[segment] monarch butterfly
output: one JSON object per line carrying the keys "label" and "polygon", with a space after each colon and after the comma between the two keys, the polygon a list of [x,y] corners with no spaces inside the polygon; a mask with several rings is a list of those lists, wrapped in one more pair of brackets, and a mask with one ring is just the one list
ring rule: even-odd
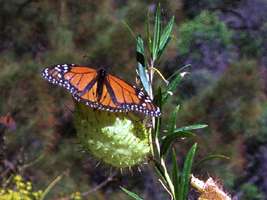
{"label": "monarch butterfly", "polygon": [[86,105],[92,108],[101,110],[105,110],[111,112],[124,112],[133,111],[143,113],[150,116],[158,116],[161,114],[159,108],[153,104],[149,96],[147,95],[141,90],[129,84],[123,80],[106,72],[106,70],[102,68],[96,70],[89,67],[72,64],[64,64],[45,68],[42,73],[43,77],[53,84],[58,85],[67,89],[77,101],[82,102]]}

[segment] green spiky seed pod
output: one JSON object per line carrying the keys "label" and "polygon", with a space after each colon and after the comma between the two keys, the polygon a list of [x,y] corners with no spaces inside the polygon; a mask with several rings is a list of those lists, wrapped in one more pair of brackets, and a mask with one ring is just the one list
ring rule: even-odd
{"label": "green spiky seed pod", "polygon": [[78,138],[83,148],[102,161],[115,167],[121,168],[130,167],[142,163],[146,158],[150,152],[150,148],[148,140],[148,134],[146,129],[142,122],[134,116],[123,113],[114,113],[103,111],[93,110],[80,103],[76,103],[75,110],[75,120],[74,120]]}

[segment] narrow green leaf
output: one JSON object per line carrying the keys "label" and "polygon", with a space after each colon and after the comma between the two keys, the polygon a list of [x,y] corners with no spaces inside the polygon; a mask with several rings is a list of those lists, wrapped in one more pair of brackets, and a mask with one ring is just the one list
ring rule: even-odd
{"label": "narrow green leaf", "polygon": [[229,160],[230,160],[230,157],[225,156],[223,155],[218,154],[214,155],[211,155],[207,156],[199,161],[199,162],[194,165],[194,169],[201,167],[199,166],[206,162],[210,160],[218,159]]}
{"label": "narrow green leaf", "polygon": [[171,116],[168,123],[168,134],[172,134],[174,131],[176,127],[177,115],[178,112],[180,108],[180,105],[178,105],[171,114]]}
{"label": "narrow green leaf", "polygon": [[170,39],[170,34],[171,34],[174,22],[174,15],[172,18],[164,29],[160,38],[159,50],[162,50],[168,40],[169,37]]}
{"label": "narrow green leaf", "polygon": [[147,76],[146,77],[146,72],[144,66],[140,63],[138,61],[137,65],[137,69],[139,77],[141,81],[143,87],[147,94],[148,93],[149,95],[150,91],[149,82]]}
{"label": "narrow green leaf", "polygon": [[157,92],[154,97],[153,101],[160,109],[161,111],[162,107],[162,90],[160,86],[157,90]]}
{"label": "narrow green leaf", "polygon": [[184,200],[188,199],[187,197],[189,189],[189,184],[191,172],[193,161],[197,147],[197,146],[196,142],[191,148],[188,153],[185,160],[182,173],[181,181],[181,185],[180,190],[178,196],[179,194],[179,200]]}
{"label": "narrow green leaf", "polygon": [[136,39],[136,50],[137,68],[138,74],[142,84],[144,88],[147,93],[150,93],[149,81],[148,80],[145,67],[145,56],[144,43],[142,38],[139,34]]}
{"label": "narrow green leaf", "polygon": [[180,74],[176,74],[176,75],[169,83],[164,93],[163,94],[163,104],[165,104],[170,96],[172,95],[176,88],[179,83],[181,82],[182,78],[181,74],[179,73]]}
{"label": "narrow green leaf", "polygon": [[125,25],[125,26],[133,38],[136,38],[136,34],[134,32],[131,28],[129,24],[126,22],[128,21],[122,20],[123,25]]}
{"label": "narrow green leaf", "polygon": [[191,137],[195,136],[194,134],[188,131],[182,131],[180,132],[174,133],[163,137],[162,139],[161,150],[161,155],[166,155],[166,154],[170,148],[172,143],[176,140],[174,139],[180,138]]}
{"label": "narrow green leaf", "polygon": [[150,30],[150,18],[149,11],[147,12],[146,27],[147,42],[148,46],[150,55],[152,55],[153,50],[152,41]]}
{"label": "narrow green leaf", "polygon": [[166,42],[162,48],[162,50],[158,50],[157,59],[159,59],[164,51],[167,45],[171,39],[170,37],[169,37]]}
{"label": "narrow green leaf", "polygon": [[[162,96],[161,89],[159,86],[158,91],[154,98],[154,102],[158,107],[159,105],[160,110],[162,110]],[[161,121],[161,116],[159,117],[157,117],[155,121],[155,127],[154,131],[155,130],[153,135],[154,137],[158,137],[159,136]]]}
{"label": "narrow green leaf", "polygon": [[[188,64],[182,67],[177,70],[169,77],[168,78],[167,80],[170,81],[171,80],[176,76],[178,75],[176,74],[181,74],[185,69],[191,67],[191,64]],[[188,72],[183,72],[186,73]]]}
{"label": "narrow green leaf", "polygon": [[172,156],[172,166],[173,164],[172,173],[172,179],[174,187],[174,190],[175,194],[174,195],[176,200],[178,196],[179,186],[180,188],[179,181],[179,175],[178,177],[179,169],[177,163],[176,156],[177,158],[175,150],[173,147]]}
{"label": "narrow green leaf", "polygon": [[157,138],[159,138],[160,129],[161,125],[161,117],[157,117],[155,121],[155,132],[154,136]]}
{"label": "narrow green leaf", "polygon": [[160,163],[156,160],[154,160],[154,166],[156,170],[157,173],[163,182],[165,186],[166,185],[167,187],[167,180],[164,174],[164,171]]}
{"label": "narrow green leaf", "polygon": [[174,15],[172,18],[164,29],[160,38],[159,48],[157,57],[159,58],[165,49],[167,45],[171,38],[170,36],[173,28],[174,22]]}
{"label": "narrow green leaf", "polygon": [[142,55],[139,55],[143,57],[143,61],[138,59],[136,60],[139,62],[143,65],[145,65],[144,61],[145,53],[144,53],[145,51],[144,46],[144,42],[141,36],[139,34],[136,38],[136,52]]}
{"label": "narrow green leaf", "polygon": [[144,200],[136,194],[128,190],[121,186],[122,187],[120,187],[122,191],[123,191],[129,196],[136,200]]}
{"label": "narrow green leaf", "polygon": [[162,141],[169,137],[171,137],[169,138],[173,137],[173,139],[180,138],[189,138],[197,136],[192,132],[188,131],[180,131],[178,132],[173,132],[172,134],[166,135],[165,135],[162,137],[161,138]]}
{"label": "narrow green leaf", "polygon": [[194,125],[186,126],[178,128],[174,130],[174,133],[177,133],[181,131],[183,132],[184,131],[190,131],[200,129],[206,128],[208,125],[204,124],[196,124]]}
{"label": "narrow green leaf", "polygon": [[159,4],[156,11],[155,19],[154,30],[153,39],[152,54],[152,58],[154,62],[157,58],[158,51],[159,47],[160,38],[161,28],[161,19],[160,6]]}

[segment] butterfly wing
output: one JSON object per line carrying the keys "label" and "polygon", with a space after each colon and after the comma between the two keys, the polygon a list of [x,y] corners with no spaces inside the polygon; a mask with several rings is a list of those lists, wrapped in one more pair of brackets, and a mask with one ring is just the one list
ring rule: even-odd
{"label": "butterfly wing", "polygon": [[88,84],[90,82],[94,80],[97,74],[96,70],[93,69],[88,67],[73,65],[75,64],[64,64],[62,65],[58,65],[46,68],[43,71],[42,76],[46,79],[53,84],[55,84],[64,87],[69,90],[72,94],[77,92],[79,91],[83,91]]}
{"label": "butterfly wing", "polygon": [[153,104],[152,101],[148,95],[147,95],[141,90],[129,84],[123,80],[115,76],[111,75],[107,75],[105,85],[107,89],[108,93],[111,98],[113,102],[118,108],[123,110],[124,112],[133,111],[144,113],[144,114],[152,116],[158,116],[160,115],[160,111],[158,107]]}
{"label": "butterfly wing", "polygon": [[57,65],[43,69],[42,76],[46,79],[53,84],[58,85],[67,89],[73,96],[76,100],[80,101],[80,98],[79,98],[84,91],[89,91],[92,93],[89,95],[87,95],[88,101],[95,102],[96,100],[96,95],[95,91],[97,79],[96,80],[97,75],[97,71],[94,69],[88,67],[75,65],[76,64],[65,64],[61,65]]}

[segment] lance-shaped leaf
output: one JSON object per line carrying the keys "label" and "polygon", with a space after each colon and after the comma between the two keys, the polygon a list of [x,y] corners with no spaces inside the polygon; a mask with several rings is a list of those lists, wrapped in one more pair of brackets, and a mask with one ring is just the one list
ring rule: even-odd
{"label": "lance-shaped leaf", "polygon": [[177,199],[180,185],[179,184],[180,180],[179,182],[179,168],[178,168],[175,149],[173,147],[172,156],[172,166],[173,164],[172,172],[172,179],[174,187],[174,193],[175,199]]}
{"label": "lance-shaped leaf", "polygon": [[193,161],[197,147],[197,144],[194,144],[191,148],[186,157],[183,168],[181,179],[180,187],[178,197],[179,200],[185,200],[189,199],[187,197],[189,189],[189,184],[191,172]]}
{"label": "lance-shaped leaf", "polygon": [[163,104],[162,100],[163,96],[162,98],[163,93],[162,95],[162,90],[160,86],[157,90],[156,94],[155,94],[153,102],[161,109],[162,109],[162,104]]}
{"label": "lance-shaped leaf", "polygon": [[166,154],[170,148],[173,142],[178,138],[192,137],[195,136],[194,134],[188,131],[178,131],[180,132],[170,134],[166,136],[165,135],[162,139],[161,150],[161,156],[167,155]]}
{"label": "lance-shaped leaf", "polygon": [[144,66],[145,66],[145,55],[144,42],[141,36],[139,34],[136,39],[136,56],[137,62],[138,62]]}
{"label": "lance-shaped leaf", "polygon": [[157,8],[155,17],[154,32],[153,37],[152,54],[152,58],[154,62],[157,58],[158,53],[159,49],[160,38],[161,28],[161,19],[160,8],[160,4]]}
{"label": "lance-shaped leaf", "polygon": [[178,85],[181,81],[182,79],[182,75],[179,73],[177,73],[172,79],[169,83],[165,91],[162,96],[163,96],[162,98],[163,104],[165,104],[170,96],[172,95]]}
{"label": "lance-shaped leaf", "polygon": [[136,50],[137,68],[138,74],[142,84],[145,90],[148,94],[150,94],[150,90],[149,83],[147,76],[145,65],[145,57],[144,53],[145,53],[144,47],[144,43],[142,38],[141,36],[137,36],[136,41]]}
{"label": "lance-shaped leaf", "polygon": [[180,105],[178,105],[171,114],[171,116],[168,122],[168,134],[172,134],[174,131],[176,127],[177,115],[178,112],[180,108]]}
{"label": "lance-shaped leaf", "polygon": [[174,134],[175,133],[186,131],[190,131],[200,129],[206,128],[208,125],[204,124],[194,124],[196,125],[191,125],[178,128],[174,130]]}
{"label": "lance-shaped leaf", "polygon": [[159,117],[157,117],[155,121],[155,131],[153,136],[157,138],[159,138],[160,133],[161,121],[161,116]]}
{"label": "lance-shaped leaf", "polygon": [[149,12],[147,12],[146,27],[146,31],[147,41],[148,49],[151,56],[153,51],[153,46],[151,34],[150,29],[151,29],[150,26],[150,17]]}
{"label": "lance-shaped leaf", "polygon": [[123,191],[129,196],[136,200],[144,200],[136,194],[128,190],[123,187],[120,187],[122,190]]}
{"label": "lance-shaped leaf", "polygon": [[157,58],[158,56],[158,60],[159,58],[162,54],[171,38],[171,35],[170,37],[173,28],[174,22],[174,15],[162,32],[160,39],[159,48]]}
{"label": "lance-shaped leaf", "polygon": [[138,74],[144,89],[145,89],[146,93],[149,94],[150,94],[150,90],[149,83],[147,76],[146,71],[143,65],[141,65],[138,61],[137,66]]}
{"label": "lance-shaped leaf", "polygon": [[164,174],[164,170],[160,163],[156,160],[154,160],[154,164],[155,170],[158,175],[161,179],[164,185],[166,186],[169,184],[167,184],[168,182]]}
{"label": "lance-shaped leaf", "polygon": [[[154,102],[160,109],[161,111],[162,109],[162,96],[161,89],[159,86],[157,93],[154,98]],[[161,116],[159,117],[157,117],[155,121],[155,128],[153,133],[153,137],[157,137],[158,138],[160,130],[161,120]]]}
{"label": "lance-shaped leaf", "polygon": [[230,160],[230,157],[224,156],[226,155],[215,154],[213,155],[211,155],[207,156],[199,161],[199,162],[194,165],[194,169],[198,168],[204,163],[211,160],[218,159],[226,160]]}

